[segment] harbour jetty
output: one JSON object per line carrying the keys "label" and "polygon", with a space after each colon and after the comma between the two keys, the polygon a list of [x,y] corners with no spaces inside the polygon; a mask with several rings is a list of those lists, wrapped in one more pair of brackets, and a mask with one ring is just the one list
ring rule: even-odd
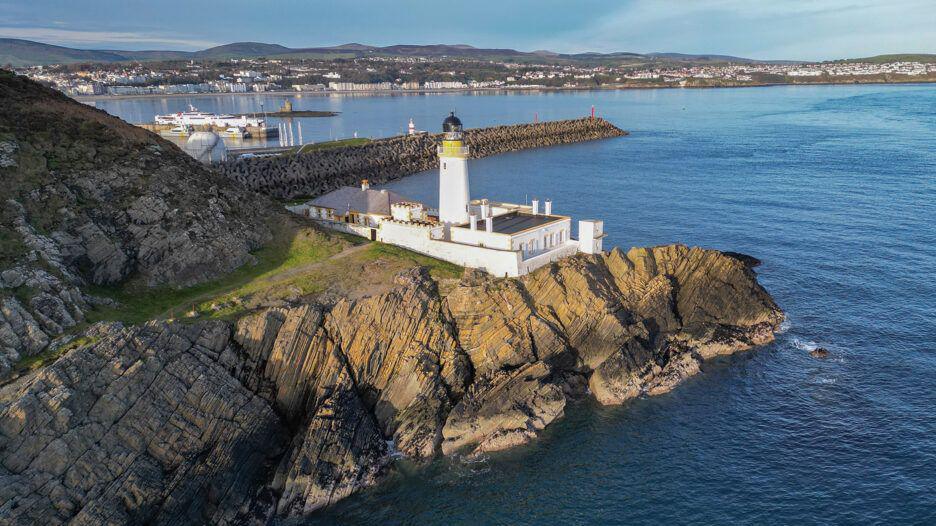
{"label": "harbour jetty", "polygon": [[[262,125],[248,125],[241,128],[250,136],[256,138],[275,138],[278,134],[278,128]],[[188,127],[185,133],[180,133],[179,136],[186,136],[196,132],[208,132],[223,133],[231,127],[209,124],[195,124]],[[178,127],[172,124],[158,123],[141,123],[136,126],[158,134],[173,134],[173,130]]]}
{"label": "harbour jetty", "polygon": [[[438,165],[437,147],[441,140],[441,134],[414,134],[372,141],[365,144],[317,150],[306,153],[271,157],[241,158],[222,164],[219,169],[223,175],[252,190],[283,199],[317,196],[343,186],[359,184],[362,179],[367,179],[373,184],[380,184],[409,175],[434,168]],[[622,136],[628,133],[600,117],[575,119],[473,129],[465,131],[465,141],[470,150],[470,158],[481,158],[506,152]]]}
{"label": "harbour jetty", "polygon": [[270,115],[280,117],[328,117],[337,116],[340,112],[321,110],[298,110],[293,108],[291,100],[286,100],[282,106],[275,112]]}

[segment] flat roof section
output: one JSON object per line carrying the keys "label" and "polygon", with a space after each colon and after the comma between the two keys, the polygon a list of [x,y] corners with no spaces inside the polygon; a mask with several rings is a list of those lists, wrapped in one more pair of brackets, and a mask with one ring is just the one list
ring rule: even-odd
{"label": "flat roof section", "polygon": [[[537,228],[552,223],[564,220],[565,218],[543,215],[539,214],[535,215],[527,213],[517,212],[513,212],[506,214],[493,217],[493,232],[504,234],[515,234],[533,228]],[[479,228],[484,228],[483,221],[479,221]]]}

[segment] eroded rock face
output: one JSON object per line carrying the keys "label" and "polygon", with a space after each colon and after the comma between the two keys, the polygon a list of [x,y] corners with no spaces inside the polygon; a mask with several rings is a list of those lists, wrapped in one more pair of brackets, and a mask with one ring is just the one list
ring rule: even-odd
{"label": "eroded rock face", "polygon": [[[271,238],[271,224],[280,208],[260,196],[236,187],[161,138],[29,80],[0,71],[0,178],[4,184],[0,210],[0,300],[7,306],[0,322],[0,334],[19,326],[29,332],[14,329],[17,340],[0,336],[0,378],[13,362],[43,350],[30,344],[34,341],[52,342],[66,329],[82,320],[88,304],[96,300],[80,292],[88,285],[113,285],[135,278],[150,286],[187,286],[205,282],[255,260],[250,253]],[[43,335],[31,329],[36,324]]]}
{"label": "eroded rock face", "polygon": [[364,406],[347,372],[343,371],[334,386],[305,424],[305,432],[297,435],[289,455],[283,458],[273,484],[274,489],[282,492],[277,508],[279,516],[303,515],[335,502],[362,488],[373,485],[389,460],[387,446],[371,414]]}
{"label": "eroded rock face", "polygon": [[228,330],[224,323],[187,326],[154,323],[128,330],[118,325],[96,326],[89,334],[97,342],[71,352],[45,369],[0,389],[0,491],[0,524],[40,524],[229,523],[263,480],[268,465],[282,453],[285,445],[281,421],[267,403],[243,387],[213,359],[222,352]]}
{"label": "eroded rock face", "polygon": [[[677,245],[570,258],[521,279],[495,279],[471,270],[442,298],[432,280],[421,270],[401,275],[395,291],[354,302],[341,302],[328,312],[305,306],[264,311],[239,323],[238,339],[246,348],[263,341],[259,355],[287,356],[277,348],[288,349],[288,358],[275,360],[274,384],[288,387],[287,394],[306,393],[308,383],[336,377],[344,363],[365,408],[372,413],[382,436],[395,442],[401,453],[414,459],[459,452],[478,454],[528,442],[565,411],[570,400],[588,392],[603,404],[618,404],[635,397],[665,393],[700,370],[705,357],[747,348],[770,340],[783,315],[760,285],[744,259]],[[319,364],[326,349],[335,356],[324,369]],[[297,320],[307,319],[312,308],[314,321],[305,326]]]}
{"label": "eroded rock face", "polygon": [[476,375],[516,367],[560,355],[569,350],[564,334],[550,322],[540,317],[534,310],[533,300],[522,283],[516,280],[492,280],[478,272],[468,271],[459,285],[444,300],[458,333],[458,339],[462,348],[469,357]]}
{"label": "eroded rock face", "polygon": [[388,464],[391,442],[400,454],[418,460],[441,454],[479,454],[527,443],[572,407],[573,399],[590,395],[603,404],[617,404],[638,396],[663,394],[699,371],[706,357],[768,342],[784,317],[743,258],[677,245],[568,258],[521,279],[498,279],[470,271],[443,296],[424,268],[401,273],[393,290],[357,301],[343,300],[329,308],[307,304],[267,309],[243,317],[235,323],[154,324],[128,329],[113,325],[94,328],[95,343],[71,351],[51,367],[0,389],[0,473],[9,483],[0,488],[0,522],[133,522],[144,516],[156,523],[265,523],[274,517],[294,517],[315,511],[378,481]]}
{"label": "eroded rock face", "polygon": [[496,451],[529,442],[537,433],[562,414],[566,403],[566,398],[557,378],[553,376],[550,367],[543,362],[537,361],[510,371],[502,370],[487,373],[476,380],[469,391],[450,414],[443,430],[445,441],[442,445],[442,451],[446,454],[454,453],[469,445],[475,446],[474,452]]}
{"label": "eroded rock face", "polygon": [[436,286],[424,269],[415,269],[399,278],[400,286],[389,293],[356,302],[340,302],[331,312],[328,319],[328,328],[344,355],[360,392],[368,407],[372,409],[385,435],[394,439],[397,448],[405,454],[418,458],[428,458],[436,453],[446,415],[456,400],[461,397],[469,379],[470,369],[445,317]]}

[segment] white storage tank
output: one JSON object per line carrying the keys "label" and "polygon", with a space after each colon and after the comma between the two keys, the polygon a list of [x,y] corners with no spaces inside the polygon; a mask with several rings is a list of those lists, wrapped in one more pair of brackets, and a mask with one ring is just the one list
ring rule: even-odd
{"label": "white storage tank", "polygon": [[210,164],[226,161],[226,147],[223,140],[216,133],[208,131],[200,131],[191,135],[186,142],[184,147],[184,151],[199,161],[206,164]]}

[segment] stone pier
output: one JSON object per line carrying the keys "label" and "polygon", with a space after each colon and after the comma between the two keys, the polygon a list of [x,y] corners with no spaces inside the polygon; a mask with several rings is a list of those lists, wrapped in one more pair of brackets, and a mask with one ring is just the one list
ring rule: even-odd
{"label": "stone pier", "polygon": [[[315,197],[343,186],[353,186],[368,178],[372,184],[382,184],[405,176],[435,168],[438,164],[436,149],[442,134],[417,134],[377,140],[362,145],[316,150],[298,155],[241,159],[230,161],[220,166],[222,174],[250,189],[279,198]],[[465,137],[472,158],[479,158],[506,152],[622,136],[628,133],[598,117],[529,124],[509,125],[466,130]]]}

